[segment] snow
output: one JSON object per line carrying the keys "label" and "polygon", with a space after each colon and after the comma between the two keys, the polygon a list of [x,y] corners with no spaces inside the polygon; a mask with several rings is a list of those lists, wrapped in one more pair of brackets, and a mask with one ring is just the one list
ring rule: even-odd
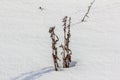
{"label": "snow", "polygon": [[[92,0],[54,0],[56,1],[48,0],[1,0],[0,3],[1,7],[0,8],[0,80],[120,80],[120,57],[120,36],[119,38],[120,30],[119,26],[120,24],[119,20],[120,14],[120,0],[96,0],[91,9],[89,14],[89,18],[86,18],[86,22],[80,23],[82,18],[86,12],[89,5]],[[72,34],[70,45],[73,53],[72,58],[72,66],[68,69],[62,69],[61,67],[59,72],[54,71],[53,62],[51,56],[51,42],[50,35],[48,32],[50,26],[57,26],[55,31],[60,38],[61,39],[58,45],[60,45],[62,41],[63,37],[62,24],[62,18],[67,15],[72,17],[71,35]],[[40,6],[44,8],[43,12],[39,8]],[[59,49],[59,55],[61,50]]]}

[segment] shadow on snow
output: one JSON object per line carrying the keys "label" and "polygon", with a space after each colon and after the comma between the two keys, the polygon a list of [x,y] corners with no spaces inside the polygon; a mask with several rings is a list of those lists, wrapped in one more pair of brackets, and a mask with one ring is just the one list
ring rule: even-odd
{"label": "shadow on snow", "polygon": [[70,67],[75,67],[77,63],[77,61],[73,61],[70,63]]}
{"label": "shadow on snow", "polygon": [[[53,70],[54,72],[54,67],[50,66],[52,67],[47,67],[37,71],[30,71],[32,72],[23,73],[17,77],[16,77],[13,79],[11,80],[34,80],[42,76],[43,74],[52,72]],[[75,67],[77,63],[76,61],[72,61],[70,65],[70,67]],[[61,70],[60,69],[60,71],[61,71]]]}
{"label": "shadow on snow", "polygon": [[51,65],[51,67],[47,67],[37,71],[32,71],[27,73],[23,73],[19,76],[11,80],[36,80],[34,79],[38,78],[44,74],[47,73],[54,71],[54,69]]}

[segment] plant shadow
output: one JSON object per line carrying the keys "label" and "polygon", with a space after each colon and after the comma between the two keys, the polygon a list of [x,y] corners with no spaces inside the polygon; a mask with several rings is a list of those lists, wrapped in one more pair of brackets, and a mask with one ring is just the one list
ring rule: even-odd
{"label": "plant shadow", "polygon": [[22,73],[22,74],[18,76],[11,80],[34,80],[40,77],[44,74],[49,73],[55,70],[54,69],[51,65],[51,67],[47,67],[40,70],[28,72],[26,73]]}
{"label": "plant shadow", "polygon": [[77,63],[77,61],[72,61],[71,60],[70,67],[75,67]]}

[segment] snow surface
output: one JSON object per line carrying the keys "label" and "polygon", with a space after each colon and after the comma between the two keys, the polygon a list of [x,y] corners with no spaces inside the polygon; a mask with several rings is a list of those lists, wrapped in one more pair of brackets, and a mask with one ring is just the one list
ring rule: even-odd
{"label": "snow surface", "polygon": [[[79,23],[86,12],[89,5],[92,0],[35,0],[0,0],[0,80],[120,80],[120,23],[119,19],[120,17],[120,0],[96,0],[90,11],[89,16],[84,23]],[[71,16],[72,20],[71,32],[72,36],[70,45],[73,52],[72,59],[72,66],[68,69],[62,69],[61,67],[59,72],[54,71],[53,62],[51,56],[51,41],[48,31],[50,27],[55,25],[57,34],[61,39],[58,45],[60,45],[62,41],[63,37],[62,22],[62,18],[67,15],[67,16]],[[41,11],[39,8],[40,6],[45,9]],[[60,54],[61,49],[59,49]]]}

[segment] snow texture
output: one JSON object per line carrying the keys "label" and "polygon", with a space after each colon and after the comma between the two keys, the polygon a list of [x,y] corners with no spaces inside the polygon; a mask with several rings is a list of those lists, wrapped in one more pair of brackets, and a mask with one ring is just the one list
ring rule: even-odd
{"label": "snow texture", "polygon": [[[92,0],[35,0],[0,0],[0,80],[120,80],[120,22],[119,17],[120,19],[120,0],[96,0],[91,9],[89,15],[88,13],[89,18],[86,18],[86,21],[82,23],[80,22],[86,12],[89,5]],[[51,52],[51,42],[50,35],[48,31],[49,27],[56,26],[55,32],[59,36],[60,40],[57,46],[61,44],[63,40],[63,33],[62,20],[64,16],[69,16],[72,18],[71,29],[71,38],[70,47],[73,53],[72,56],[72,63],[70,68],[64,69],[60,68],[60,71],[54,71],[53,62]],[[59,49],[59,57],[60,55],[61,49]],[[42,6],[43,10],[38,9]]]}

